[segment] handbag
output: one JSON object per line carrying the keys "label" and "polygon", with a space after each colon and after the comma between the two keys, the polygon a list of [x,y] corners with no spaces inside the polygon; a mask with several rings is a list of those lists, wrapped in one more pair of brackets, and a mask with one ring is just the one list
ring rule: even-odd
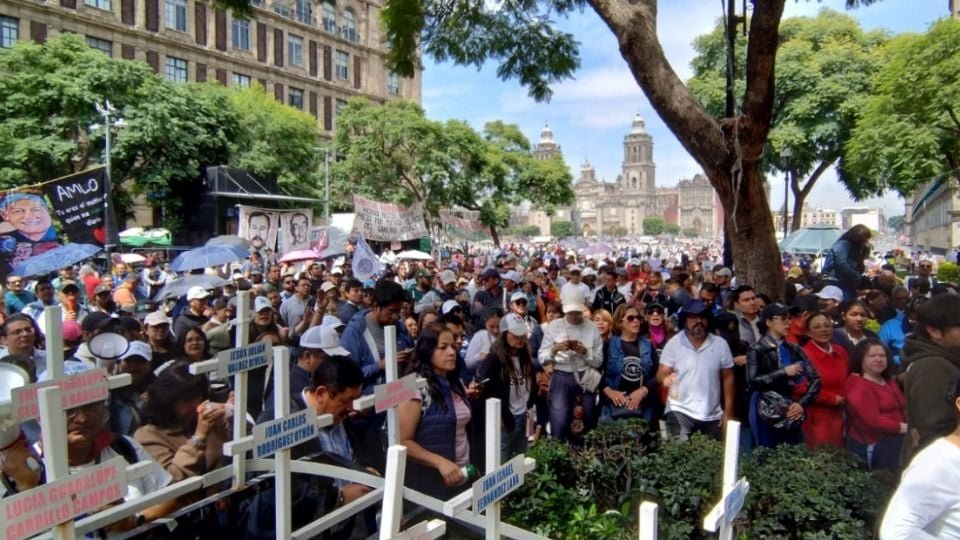
{"label": "handbag", "polygon": [[588,365],[582,372],[574,371],[574,376],[576,381],[586,393],[595,393],[600,384],[602,376],[599,370]]}
{"label": "handbag", "polygon": [[787,412],[793,402],[789,399],[774,391],[766,391],[760,394],[757,404],[757,414],[759,418],[775,429],[784,430],[789,430],[801,425],[806,415],[794,420],[787,419]]}

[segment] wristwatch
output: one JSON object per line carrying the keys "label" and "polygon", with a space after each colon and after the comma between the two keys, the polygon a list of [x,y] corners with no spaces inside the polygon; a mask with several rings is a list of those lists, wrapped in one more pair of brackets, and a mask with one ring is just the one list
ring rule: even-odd
{"label": "wristwatch", "polygon": [[189,440],[190,443],[199,449],[205,449],[206,443],[206,438],[195,435],[193,435]]}

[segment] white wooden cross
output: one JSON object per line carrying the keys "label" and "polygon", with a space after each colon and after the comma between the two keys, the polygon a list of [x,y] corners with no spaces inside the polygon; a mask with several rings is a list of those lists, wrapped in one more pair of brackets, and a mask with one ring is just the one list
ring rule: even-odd
{"label": "white wooden cross", "polygon": [[639,536],[640,540],[657,540],[658,536],[658,504],[648,501],[643,501],[639,508]]}
{"label": "white wooden cross", "polygon": [[737,479],[738,472],[740,425],[739,421],[729,420],[726,425],[723,477],[723,495],[718,504],[704,517],[703,528],[709,532],[720,532],[719,540],[731,540],[733,536],[733,523],[742,507],[749,488],[749,482],[744,478]]}

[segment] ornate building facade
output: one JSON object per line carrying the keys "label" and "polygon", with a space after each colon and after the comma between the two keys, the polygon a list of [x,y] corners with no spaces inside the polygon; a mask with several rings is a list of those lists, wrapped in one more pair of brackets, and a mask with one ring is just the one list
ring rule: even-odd
{"label": "ornate building facade", "polygon": [[[713,238],[722,231],[722,213],[719,202],[708,180],[703,175],[696,175],[693,179],[683,180],[675,187],[656,187],[656,167],[653,156],[653,138],[646,132],[644,120],[637,114],[633,119],[630,131],[623,138],[623,159],[620,173],[612,183],[598,178],[594,167],[587,161],[581,167],[579,177],[574,186],[576,201],[572,207],[558,209],[553,219],[573,221],[586,235],[613,233],[618,230],[629,235],[643,235],[643,219],[650,216],[663,217],[666,222],[679,224],[682,229],[695,229],[700,237]],[[533,153],[539,159],[561,154],[561,147],[555,142],[552,130],[547,126],[543,130]],[[531,212],[528,217],[528,223],[540,225],[542,232],[547,234],[543,212]]]}

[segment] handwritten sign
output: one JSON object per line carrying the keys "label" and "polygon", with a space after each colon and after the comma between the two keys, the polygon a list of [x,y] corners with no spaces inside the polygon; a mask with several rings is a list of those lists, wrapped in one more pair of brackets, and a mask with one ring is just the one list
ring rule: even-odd
{"label": "handwritten sign", "polygon": [[501,467],[479,479],[472,485],[473,493],[472,501],[474,512],[481,513],[490,505],[500,500],[523,484],[525,472],[524,464],[525,456],[521,454],[515,457]]}
{"label": "handwritten sign", "polygon": [[428,235],[423,216],[422,206],[418,203],[408,206],[404,206],[374,201],[354,195],[354,209],[355,215],[354,230],[363,234],[364,238],[368,240],[385,241],[404,241],[418,239]]}
{"label": "handwritten sign", "polygon": [[51,203],[52,208],[61,224],[64,235],[72,242],[103,245],[104,241],[102,235],[104,223],[105,167],[97,167],[43,184],[43,189]]}
{"label": "handwritten sign", "polygon": [[222,351],[216,355],[219,363],[218,370],[218,376],[223,377],[232,376],[238,373],[262,367],[267,365],[272,357],[272,347],[270,343],[266,342],[257,342],[246,346]]}
{"label": "handwritten sign", "polygon": [[38,391],[42,388],[53,386],[61,387],[61,403],[64,410],[76,408],[89,403],[107,400],[109,393],[106,370],[101,368],[65,377],[59,380],[37,383],[14,389],[12,394],[15,416],[22,422],[39,418],[39,410]]}
{"label": "handwritten sign", "polygon": [[126,490],[126,462],[121,456],[104,463],[79,472],[62,479],[0,500],[0,514],[5,518],[2,527],[3,537],[9,540],[18,540],[30,537],[81,515],[93,512],[106,505],[122,498]]}
{"label": "handwritten sign", "polygon": [[379,413],[396,406],[405,401],[416,398],[419,394],[416,374],[410,374],[398,380],[374,387],[375,405],[375,411]]}
{"label": "handwritten sign", "polygon": [[306,410],[269,422],[256,425],[253,430],[254,442],[254,459],[267,457],[279,451],[296,446],[318,436],[317,413],[310,410]]}

